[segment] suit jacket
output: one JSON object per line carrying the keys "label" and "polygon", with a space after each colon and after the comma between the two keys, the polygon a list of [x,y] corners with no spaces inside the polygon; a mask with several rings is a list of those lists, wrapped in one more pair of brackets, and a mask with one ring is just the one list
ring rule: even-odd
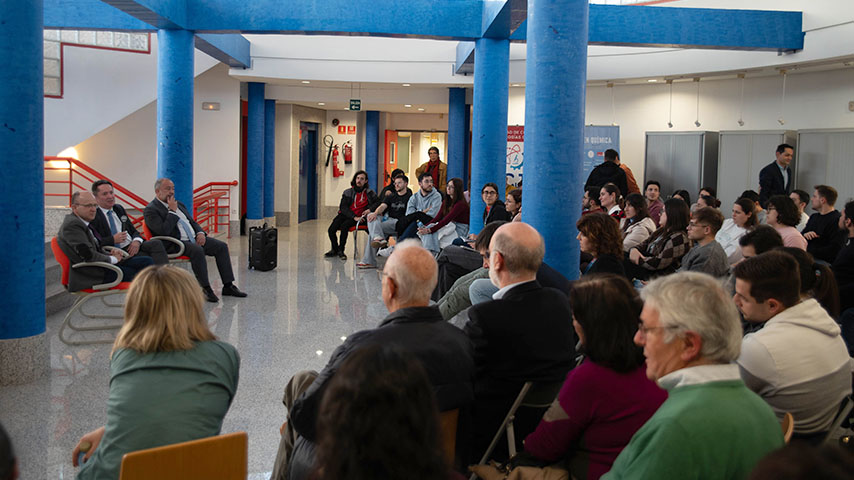
{"label": "suit jacket", "polygon": [[525,381],[556,382],[564,380],[574,361],[575,351],[571,312],[568,297],[557,289],[541,287],[540,282],[532,281],[517,286],[509,290],[502,299],[487,302],[472,306],[469,310],[469,320],[464,329],[474,343],[476,372],[475,385],[476,408],[481,408],[481,403],[485,402],[512,403]]}
{"label": "suit jacket", "polygon": [[[85,261],[97,261],[111,263],[110,256],[102,252],[98,241],[82,219],[73,214],[67,214],[56,237],[60,248],[69,259],[70,265],[74,265]],[[70,269],[68,290],[72,292],[90,288],[95,285],[103,282],[106,269],[98,267],[86,267],[77,269]],[[85,245],[92,251],[92,259],[84,260],[77,252],[78,245]]]}
{"label": "suit jacket", "polygon": [[[113,246],[114,242],[113,235],[110,228],[109,222],[105,214],[98,207],[96,215],[91,224],[100,237],[100,242],[102,246]],[[112,209],[116,218],[120,224],[118,225],[119,231],[127,231],[131,239],[139,237],[143,237],[134,226],[132,221],[127,216],[125,209],[121,205],[115,204]]]}
{"label": "suit jacket", "polygon": [[759,183],[760,189],[759,193],[760,199],[760,204],[764,208],[767,204],[768,199],[772,196],[780,194],[785,195],[791,193],[792,187],[793,173],[790,167],[786,168],[788,175],[789,181],[786,183],[777,163],[776,160],[761,170],[759,174]]}
{"label": "suit jacket", "polygon": [[[178,224],[179,218],[177,215],[171,215],[166,207],[159,200],[155,198],[148,204],[144,210],[144,219],[153,236],[169,236],[180,240],[181,236]],[[195,234],[202,233],[207,234],[190,214],[182,202],[178,202],[178,207],[184,214],[187,218]],[[171,244],[167,245],[164,241],[164,246],[169,250],[177,247]]]}

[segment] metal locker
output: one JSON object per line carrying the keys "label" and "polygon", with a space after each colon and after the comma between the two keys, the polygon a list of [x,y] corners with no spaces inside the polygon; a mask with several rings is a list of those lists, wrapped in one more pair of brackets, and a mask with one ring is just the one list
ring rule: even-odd
{"label": "metal locker", "polygon": [[[729,208],[744,190],[753,190],[759,193],[759,183],[758,179],[760,170],[775,160],[775,152],[778,145],[786,143],[794,146],[797,153],[796,133],[792,131],[721,131],[720,136],[720,152],[718,162],[718,177],[717,188],[718,196],[722,203],[722,211],[727,212]],[[793,175],[797,178],[795,165],[792,165]]]}
{"label": "metal locker", "polygon": [[687,189],[694,201],[698,191],[704,186],[717,185],[718,132],[701,131],[699,132],[646,132],[645,180],[658,180],[661,184],[661,193],[663,198],[667,198],[677,189]]}

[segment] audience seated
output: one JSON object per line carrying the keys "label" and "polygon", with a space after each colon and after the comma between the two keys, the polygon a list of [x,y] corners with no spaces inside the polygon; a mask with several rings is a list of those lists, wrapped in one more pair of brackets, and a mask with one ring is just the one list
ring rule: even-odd
{"label": "audience seated", "polygon": [[338,373],[329,381],[319,409],[317,423],[317,464],[312,478],[318,480],[390,480],[397,479],[420,480],[452,479],[451,468],[446,461],[441,448],[437,406],[430,377],[418,357],[401,348],[388,345],[375,344],[359,349],[342,361]]}
{"label": "audience seated", "polygon": [[[112,249],[109,254],[103,252],[103,245],[96,235],[97,233],[91,223],[95,218],[98,207],[94,196],[85,190],[72,193],[71,202],[71,213],[65,216],[57,236],[57,242],[60,248],[67,257],[72,266],[84,262],[103,262],[117,266],[122,272],[122,281],[131,282],[139,271],[154,263],[151,257],[140,255],[131,256],[126,258],[120,248]],[[93,266],[88,267],[70,268],[68,290],[72,292],[91,288],[95,285],[113,282],[118,276],[115,270]]]}
{"label": "audience seated", "polygon": [[655,180],[650,180],[646,182],[645,189],[645,196],[648,206],[648,212],[657,228],[661,213],[663,211],[664,205],[660,198],[660,183]]}
{"label": "audience seated", "polygon": [[424,226],[417,229],[418,234],[424,247],[436,255],[441,249],[450,245],[454,239],[464,237],[468,234],[469,224],[469,206],[463,195],[463,184],[460,178],[452,178],[447,185],[447,193],[438,214]]}
{"label": "audience seated", "polygon": [[625,218],[620,220],[620,227],[623,239],[622,244],[622,249],[626,252],[642,243],[657,229],[657,225],[649,215],[646,198],[639,194],[635,193],[627,196],[625,204]]}
{"label": "audience seated", "polygon": [[841,305],[841,312],[854,307],[854,201],[850,201],[845,204],[839,220],[839,227],[842,231],[846,239],[843,248],[840,250],[832,264],[832,268],[839,289]]}
{"label": "audience seated", "polygon": [[758,224],[766,224],[767,212],[759,202],[759,194],[752,190],[745,190],[738,198],[745,198],[749,199],[754,202],[754,212],[757,219]]}
{"label": "audience seated", "polygon": [[522,195],[522,188],[518,188],[507,193],[505,206],[508,213],[514,222],[521,221]]}
{"label": "audience seated", "polygon": [[737,311],[716,280],[708,275],[692,272],[682,272],[653,280],[640,292],[645,301],[635,341],[644,348],[647,376],[668,391],[668,398],[651,418],[637,431],[603,479],[643,478],[648,479],[692,478],[745,478],[764,455],[784,444],[780,424],[767,404],[747,388],[739,376],[738,367],[732,363],[739,355],[741,336]]}
{"label": "audience seated", "polygon": [[817,185],[812,196],[811,207],[817,212],[811,215],[802,233],[807,242],[807,250],[816,259],[828,263],[832,263],[845,242],[846,236],[843,230],[839,226],[840,212],[833,208],[838,196],[836,189],[825,185]]}
{"label": "audience seated", "polygon": [[217,340],[208,327],[203,308],[203,297],[194,278],[183,269],[166,266],[152,266],[141,272],[128,290],[124,311],[125,323],[117,335],[110,361],[109,399],[107,405],[106,425],[83,436],[72,453],[73,466],[78,467],[78,456],[85,441],[91,444],[76,479],[118,478],[123,455],[129,452],[218,435],[225,415],[237,391],[239,364],[238,352],[232,345]]}
{"label": "audience seated", "polygon": [[[338,213],[329,226],[328,233],[332,249],[325,253],[325,257],[333,257],[337,256],[346,260],[345,248],[350,228],[355,227],[358,222],[364,223],[370,207],[377,202],[378,198],[375,192],[370,189],[366,172],[360,169],[354,175],[350,183],[351,187],[343,191]],[[340,231],[338,240],[336,240],[336,231]]]}
{"label": "audience seated", "polygon": [[793,442],[765,456],[757,465],[751,474],[748,480],[807,480],[811,479],[834,480],[850,480],[854,467],[854,455],[838,446],[831,445],[811,446],[803,442]]}
{"label": "audience seated", "polygon": [[737,361],[742,377],[749,388],[764,398],[773,409],[780,420],[787,411],[794,416],[794,437],[817,443],[823,440],[843,398],[851,392],[852,365],[847,349],[840,335],[840,328],[815,299],[801,300],[799,266],[792,256],[780,251],[771,251],[745,260],[733,269],[736,280],[734,301],[748,322],[766,323],[762,330],[744,336],[741,353]]}
{"label": "audience seated", "polygon": [[19,469],[12,445],[11,439],[10,437],[1,424],[0,425],[0,480],[16,480],[19,475]]}
{"label": "audience seated", "polygon": [[394,181],[398,176],[406,174],[401,168],[396,168],[392,170],[389,176],[389,184],[383,187],[378,196],[377,203],[370,206],[371,210],[376,209],[383,200],[388,196],[393,194],[397,189]]}
{"label": "audience seated", "polygon": [[784,195],[775,195],[768,198],[766,223],[776,229],[783,239],[784,246],[796,247],[805,250],[807,249],[807,241],[804,237],[795,227],[799,220],[797,208],[792,200],[788,197]]}
{"label": "audience seated", "polygon": [[407,186],[409,179],[401,173],[393,181],[394,190],[385,193],[379,198],[379,203],[372,212],[368,213],[366,217],[369,234],[365,245],[363,257],[360,262],[355,265],[359,268],[371,268],[376,267],[376,254],[378,249],[387,246],[386,237],[396,233],[396,225],[405,215],[409,199],[413,194]]}
{"label": "audience seated", "polygon": [[597,213],[583,216],[577,221],[576,226],[579,232],[577,236],[581,251],[589,254],[593,258],[586,266],[582,274],[586,275],[598,273],[610,273],[625,275],[622,263],[623,252],[622,248],[621,233],[616,221],[606,213]]}
{"label": "audience seated", "polygon": [[612,183],[606,183],[600,190],[599,198],[602,209],[609,215],[620,221],[619,220],[625,217],[625,215],[620,206],[622,199],[619,188]]}
{"label": "audience seated", "polygon": [[[174,194],[175,188],[174,184],[169,178],[160,178],[155,183],[155,198],[145,208],[143,214],[147,226],[154,236],[165,236],[177,239],[184,245],[184,255],[188,257],[193,271],[207,301],[214,303],[219,301],[210,285],[206,256],[215,257],[217,267],[223,286],[221,294],[225,296],[246,297],[246,293],[240,291],[234,283],[234,277],[227,243],[210,237],[193,218],[183,203],[177,201]],[[176,253],[180,247],[169,241],[165,249],[170,253]]]}
{"label": "audience seated", "polygon": [[[423,173],[418,177],[419,187],[419,191],[411,196],[408,202],[404,218],[399,220],[396,225],[397,235],[398,242],[410,238],[416,237],[418,225],[418,222],[425,224],[429,223],[439,212],[442,205],[443,198],[442,194],[438,189],[434,188],[433,178],[430,173]],[[392,252],[387,251],[385,257]]]}
{"label": "audience seated", "polygon": [[[475,439],[473,458],[479,458],[483,454],[525,381],[557,383],[563,380],[573,364],[575,353],[569,301],[566,295],[557,290],[541,286],[536,276],[544,255],[544,243],[539,233],[526,223],[515,222],[503,225],[494,234],[489,246],[489,276],[500,288],[494,300],[473,306],[469,311],[469,320],[464,329],[474,345],[476,370],[474,423]],[[516,429],[517,439],[522,439],[533,430],[538,417],[529,424],[517,416]],[[497,451],[496,456],[501,459],[501,452]]]}
{"label": "audience seated", "polygon": [[758,225],[743,235],[739,240],[742,259],[747,259],[764,253],[778,247],[783,247],[783,242],[782,238],[775,228],[765,225]]}
{"label": "audience seated", "polygon": [[797,261],[799,268],[801,301],[813,297],[833,319],[838,319],[840,314],[839,294],[834,274],[828,265],[821,262],[817,262],[811,254],[795,247],[780,247],[776,249],[790,255]]}
{"label": "audience seated", "polygon": [[712,205],[710,205],[703,200],[703,196],[712,197],[711,201],[709,202],[714,203],[718,200],[715,198],[716,194],[716,190],[712,187],[703,187],[698,191],[697,202],[690,205],[690,210],[692,214],[699,208],[706,206],[711,206],[715,208],[719,208]]}
{"label": "audience seated", "polygon": [[809,215],[805,211],[806,206],[810,201],[810,195],[805,191],[800,189],[796,189],[789,195],[796,205],[800,214],[800,221],[796,227],[800,231],[803,233],[804,228],[809,219]]}
{"label": "audience seated", "polygon": [[711,207],[699,207],[689,222],[688,231],[688,237],[695,244],[683,258],[678,271],[693,271],[706,273],[714,277],[724,277],[730,271],[726,253],[719,243],[714,239],[723,222],[723,218],[718,209]]}
{"label": "audience seated", "polygon": [[665,223],[644,242],[637,247],[630,250],[628,258],[623,264],[628,278],[645,280],[654,275],[661,275],[675,272],[679,266],[682,258],[690,248],[690,243],[686,231],[690,216],[688,205],[682,200],[678,198],[671,198],[665,202],[665,208],[661,216],[661,222]]}
{"label": "audience seated", "polygon": [[756,226],[757,222],[752,201],[745,198],[738,198],[733,205],[731,218],[725,219],[721,228],[715,236],[715,240],[721,245],[727,256],[727,260],[730,266],[736,264],[742,259],[741,250],[739,246],[739,241],[748,231]]}
{"label": "audience seated", "polygon": [[713,196],[709,195],[703,195],[698,198],[696,205],[697,206],[695,210],[700,208],[704,208],[706,207],[718,209],[720,208],[721,204],[720,200],[719,200]]}
{"label": "audience seated", "polygon": [[499,199],[498,186],[491,182],[487,182],[482,189],[482,197],[486,206],[483,213],[483,224],[485,225],[495,221],[510,221],[512,216],[506,211],[504,203]]}
{"label": "audience seated", "polygon": [[611,468],[612,463],[634,434],[655,412],[668,395],[646,376],[646,366],[641,348],[633,344],[642,305],[637,293],[624,277],[612,275],[594,275],[581,280],[575,284],[570,297],[574,325],[585,360],[569,372],[559,394],[534,432],[525,439],[525,451],[540,459],[551,462],[565,459],[573,479],[597,479]]}
{"label": "audience seated", "polygon": [[687,205],[692,205],[690,199],[690,195],[687,190],[681,189],[677,189],[679,190],[674,191],[670,198],[675,198],[683,200],[686,204]]}
{"label": "audience seated", "polygon": [[[272,477],[273,480],[285,478],[296,480],[310,478],[314,469],[314,443],[318,438],[316,428],[321,401],[344,360],[359,349],[373,345],[394,345],[416,356],[427,373],[440,411],[462,408],[461,415],[465,416],[473,398],[472,383],[474,368],[471,342],[461,330],[443,321],[437,306],[429,306],[430,295],[436,283],[437,269],[432,255],[413,240],[399,243],[385,265],[382,278],[382,298],[390,314],[375,329],[358,332],[351,335],[332,353],[329,362],[320,374],[313,372],[300,372],[291,379],[286,387],[283,402],[288,409],[288,421],[284,430]],[[469,442],[457,441],[462,447]]]}
{"label": "audience seated", "polygon": [[603,212],[599,198],[601,188],[597,186],[586,187],[582,201],[582,216],[590,213]]}

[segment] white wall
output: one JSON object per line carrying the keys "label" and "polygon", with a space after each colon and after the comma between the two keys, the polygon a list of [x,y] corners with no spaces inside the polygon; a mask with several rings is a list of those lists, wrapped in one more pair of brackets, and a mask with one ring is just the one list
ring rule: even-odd
{"label": "white wall", "polygon": [[[297,163],[291,162],[292,142],[293,129],[298,129],[299,125],[294,126],[292,105],[286,104],[282,105],[276,104],[275,149],[276,153],[275,158],[275,212],[291,212],[291,173],[297,171],[296,167]],[[279,224],[277,219],[277,226],[284,226]]]}
{"label": "white wall", "polygon": [[[745,83],[743,117],[745,124],[741,127],[736,123],[739,117],[741,85],[740,80],[704,81],[700,84],[700,128],[694,125],[697,105],[696,84],[692,82],[678,82],[673,85],[673,131],[722,130],[790,130],[824,128],[854,128],[854,112],[848,111],[848,102],[854,100],[854,67],[844,70],[788,75],[785,108],[782,113],[786,123],[782,128],[777,120],[781,115],[782,77],[746,78]],[[607,87],[588,87],[585,124],[610,125],[614,120],[620,126],[621,160],[629,165],[639,182],[644,178],[645,131],[668,131],[669,105],[669,88],[666,84],[619,86],[614,87],[616,116],[612,115],[610,91]],[[524,88],[510,88],[508,125],[524,125]],[[773,152],[768,152],[769,163],[773,158]]]}
{"label": "white wall", "polygon": [[[350,182],[355,172],[364,168],[363,145],[359,145],[359,140],[357,120],[357,113],[350,111],[326,111],[325,134],[333,136],[333,143],[339,145],[338,168],[346,173],[342,176],[334,178],[332,160],[328,168],[321,166],[323,189],[324,194],[320,205],[331,207],[337,207],[340,202],[342,191],[350,187]],[[353,163],[349,165],[344,165],[343,154],[343,144],[349,140],[353,146]],[[352,134],[338,134],[338,127],[332,125],[332,120],[337,118],[342,126],[356,128],[356,132]],[[318,162],[324,165],[327,152],[322,136],[319,139],[322,154],[318,157]],[[295,157],[292,162],[299,161]]]}
{"label": "white wall", "polygon": [[[240,118],[239,82],[229,77],[227,65],[220,65],[195,78],[194,121],[194,188],[212,181],[228,181],[237,180],[239,176]],[[153,196],[153,184],[156,179],[156,101],[150,103],[75,146],[80,160],[147,200]],[[239,205],[239,186],[232,189],[231,215],[232,221],[238,219]],[[203,101],[219,102],[222,108],[218,111],[202,111],[201,106]]]}

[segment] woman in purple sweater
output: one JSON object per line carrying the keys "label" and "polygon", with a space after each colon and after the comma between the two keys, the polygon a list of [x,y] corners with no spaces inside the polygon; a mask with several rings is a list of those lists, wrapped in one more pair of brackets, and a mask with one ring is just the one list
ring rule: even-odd
{"label": "woman in purple sweater", "polygon": [[634,344],[633,338],[637,330],[642,303],[637,293],[624,277],[608,274],[589,276],[577,281],[570,295],[573,317],[573,325],[580,339],[585,359],[580,365],[570,371],[557,397],[534,432],[525,438],[525,451],[538,459],[553,462],[565,459],[573,479],[597,479],[609,470],[613,462],[637,430],[651,417],[666,398],[666,392],[646,377],[643,350]]}
{"label": "woman in purple sweater", "polygon": [[464,195],[462,180],[458,178],[452,178],[447,185],[447,193],[439,212],[428,225],[419,228],[417,232],[425,248],[436,254],[443,248],[451,244],[457,238],[464,237],[468,234],[469,220],[469,206]]}

